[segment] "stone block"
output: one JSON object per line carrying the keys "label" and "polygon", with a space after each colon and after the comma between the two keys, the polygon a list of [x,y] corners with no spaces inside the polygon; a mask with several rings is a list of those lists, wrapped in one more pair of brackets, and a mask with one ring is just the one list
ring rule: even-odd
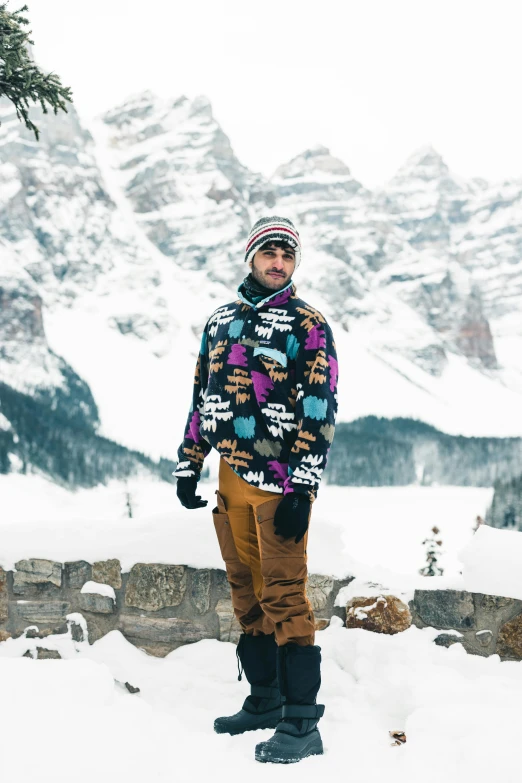
{"label": "stone block", "polygon": [[25,594],[34,587],[41,587],[45,588],[62,586],[62,567],[61,563],[43,559],[29,559],[18,561],[15,565],[16,571],[13,578],[13,590],[14,594],[19,595]]}
{"label": "stone block", "polygon": [[8,618],[8,596],[7,579],[7,575],[4,569],[0,567],[0,622],[5,622]]}
{"label": "stone block", "polygon": [[64,601],[18,601],[15,605],[17,614],[19,618],[32,624],[49,624],[54,626],[63,625],[66,621],[66,615],[72,611],[69,603]]}
{"label": "stone block", "polygon": [[85,635],[84,628],[81,623],[73,620],[69,620],[68,625],[72,640],[76,642],[82,642],[87,641]]}
{"label": "stone block", "polygon": [[40,647],[37,647],[37,660],[61,659],[60,653],[56,650],[52,650]]}
{"label": "stone block", "polygon": [[334,586],[334,580],[332,577],[315,574],[310,574],[306,586],[306,592],[312,606],[314,612],[320,612],[326,608]]}
{"label": "stone block", "polygon": [[210,598],[211,576],[210,571],[205,569],[192,572],[191,595],[192,602],[199,614],[203,614],[210,610]]}
{"label": "stone block", "polygon": [[221,599],[216,606],[215,610],[218,616],[219,622],[219,639],[223,641],[238,643],[241,632],[241,627],[234,614],[231,599]]}
{"label": "stone block", "polygon": [[396,596],[390,595],[376,595],[368,597],[354,597],[346,605],[346,628],[360,628],[378,633],[395,634],[406,630],[412,625],[412,619],[408,606]]}
{"label": "stone block", "polygon": [[70,588],[79,589],[87,582],[92,580],[92,566],[88,562],[81,560],[82,561],[66,562],[64,566],[65,585]]}
{"label": "stone block", "polygon": [[111,559],[106,561],[101,561],[95,562],[92,566],[92,581],[109,585],[116,589],[120,589],[122,587],[121,564],[118,559]]}
{"label": "stone block", "polygon": [[12,637],[12,634],[9,632],[4,630],[0,630],[0,643],[3,642]]}
{"label": "stone block", "polygon": [[442,646],[448,648],[454,644],[462,642],[462,637],[458,637],[454,635],[448,634],[440,634],[433,640],[437,646]]}
{"label": "stone block", "polygon": [[139,563],[132,567],[125,591],[125,605],[149,611],[157,611],[166,607],[178,606],[182,602],[186,589],[187,576],[185,567],[180,565],[146,564]]}
{"label": "stone block", "polygon": [[119,629],[128,640],[137,646],[142,647],[153,654],[162,656],[181,645],[196,642],[204,639],[213,638],[213,634],[207,629],[205,625],[178,618],[165,618],[126,614],[122,614],[119,619]]}
{"label": "stone block", "polygon": [[51,627],[43,628],[36,626],[30,627],[23,630],[27,639],[40,638],[45,638],[51,635],[67,633],[68,625],[64,622],[62,623],[55,624]]}
{"label": "stone block", "polygon": [[212,571],[213,575],[214,585],[217,600],[230,598],[230,586],[227,577],[226,572],[220,569],[216,569]]}
{"label": "stone block", "polygon": [[468,630],[475,627],[473,596],[470,592],[450,590],[416,590],[412,604],[417,615],[425,625],[441,629]]}
{"label": "stone block", "polygon": [[79,600],[80,607],[82,611],[104,614],[112,614],[115,610],[115,605],[112,597],[91,593],[80,593]]}
{"label": "stone block", "polygon": [[503,658],[506,658],[518,660],[522,660],[522,614],[501,626],[498,636],[496,652]]}

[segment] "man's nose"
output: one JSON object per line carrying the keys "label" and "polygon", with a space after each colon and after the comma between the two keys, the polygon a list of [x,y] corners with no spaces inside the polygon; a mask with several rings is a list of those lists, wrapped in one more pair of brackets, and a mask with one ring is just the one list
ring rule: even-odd
{"label": "man's nose", "polygon": [[283,269],[283,260],[282,255],[277,254],[274,259],[273,262],[274,267],[278,269]]}

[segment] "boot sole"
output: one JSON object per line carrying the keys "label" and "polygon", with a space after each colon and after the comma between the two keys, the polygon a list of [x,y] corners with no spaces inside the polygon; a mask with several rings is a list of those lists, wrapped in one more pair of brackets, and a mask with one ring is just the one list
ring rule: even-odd
{"label": "boot sole", "polygon": [[261,729],[275,729],[281,720],[281,712],[280,709],[277,713],[271,716],[259,716],[259,722],[253,724],[247,727],[237,729],[220,725],[216,721],[214,724],[214,729],[215,733],[222,734],[226,733],[233,736],[248,732],[249,731],[253,731]]}
{"label": "boot sole", "polygon": [[285,764],[296,763],[311,756],[324,754],[324,750],[322,740],[314,740],[313,744],[309,747],[305,753],[291,756],[288,752],[285,757],[276,749],[264,748],[263,746],[259,751],[256,747],[255,756],[255,760],[264,763],[278,763]]}

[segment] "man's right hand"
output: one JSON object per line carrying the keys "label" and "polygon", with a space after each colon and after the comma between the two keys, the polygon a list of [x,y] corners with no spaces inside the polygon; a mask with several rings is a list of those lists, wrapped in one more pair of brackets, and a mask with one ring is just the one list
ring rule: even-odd
{"label": "man's right hand", "polygon": [[181,503],[185,508],[192,509],[201,508],[207,506],[208,502],[207,500],[203,500],[201,496],[196,495],[197,483],[197,479],[194,477],[179,477],[177,480],[177,495]]}

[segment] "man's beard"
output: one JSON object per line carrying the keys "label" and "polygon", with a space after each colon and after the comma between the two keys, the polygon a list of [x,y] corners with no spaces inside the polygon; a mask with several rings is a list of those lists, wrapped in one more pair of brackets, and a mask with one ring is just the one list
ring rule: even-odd
{"label": "man's beard", "polygon": [[252,268],[251,273],[254,280],[264,287],[274,291],[280,290],[286,286],[290,278],[284,273],[277,277],[272,277],[267,273],[271,272],[279,274],[277,270],[268,270],[264,273],[257,269],[254,263],[252,263]]}

